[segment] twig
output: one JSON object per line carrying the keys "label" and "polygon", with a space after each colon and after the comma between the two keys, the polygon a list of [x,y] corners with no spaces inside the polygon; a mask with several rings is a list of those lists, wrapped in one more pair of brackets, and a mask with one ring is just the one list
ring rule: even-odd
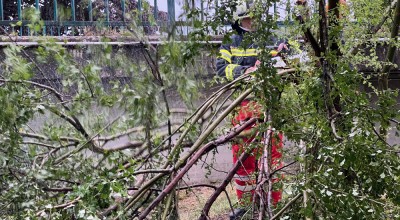
{"label": "twig", "polygon": [[[264,143],[263,154],[260,161],[261,165],[260,169],[260,173],[258,177],[256,191],[259,196],[260,201],[259,214],[258,219],[261,220],[264,218],[264,210],[265,208],[264,197],[262,194],[262,189],[261,189],[265,182],[266,181],[268,181],[267,203],[268,209],[268,215],[270,219],[272,217],[271,200],[271,193],[270,193],[272,186],[271,188],[270,171],[271,157],[270,150],[271,144],[270,146],[271,141],[272,127],[273,126],[269,125],[263,136],[264,140]],[[267,109],[264,113],[264,124],[265,124],[269,121],[271,121],[271,117]],[[263,179],[266,174],[267,179]]]}
{"label": "twig", "polygon": [[[224,105],[228,100],[237,90],[237,88],[235,89],[229,94],[228,94],[219,106],[219,107],[216,108],[215,112],[211,118],[210,117],[210,121],[211,121],[215,118],[217,114],[224,106]],[[209,123],[205,129],[207,129],[210,124]]]}
{"label": "twig", "polygon": [[201,215],[198,220],[207,220],[208,214],[210,209],[212,205],[215,201],[216,199],[223,190],[224,192],[227,185],[228,185],[238,169],[240,168],[242,162],[246,160],[250,154],[250,153],[252,149],[247,149],[247,151],[243,152],[234,166],[228,173],[224,180],[219,186],[214,193],[210,196],[202,210]]}
{"label": "twig", "polygon": [[338,135],[336,131],[335,120],[335,118],[331,119],[330,123],[332,131],[336,139],[341,140],[343,140],[343,138]]}
{"label": "twig", "polygon": [[73,191],[73,188],[71,187],[55,188],[50,188],[44,187],[46,188],[41,188],[45,191],[58,192],[68,192]]}
{"label": "twig", "polygon": [[[51,139],[50,138],[43,135],[33,133],[19,132],[20,135],[24,137],[32,138],[40,140],[51,141]],[[76,138],[68,137],[64,137],[62,136],[58,138],[60,139],[58,140],[72,142],[77,143],[81,142],[81,140]]]}
{"label": "twig", "polygon": [[[306,28],[304,31],[305,38],[310,42],[311,46],[313,49],[317,57],[321,57],[322,51],[316,39],[313,35],[310,29],[311,28]],[[295,18],[300,22],[300,24],[304,25],[305,23],[305,19],[300,15]],[[308,2],[304,1],[306,2],[301,2],[304,3],[302,7],[307,7],[306,4]]]}
{"label": "twig", "polygon": [[144,130],[144,126],[140,126],[138,127],[130,128],[124,132],[117,134],[109,136],[104,137],[100,137],[96,138],[96,140],[103,141],[108,141],[117,139],[127,135],[129,135],[133,133],[142,131]]}
{"label": "twig", "polygon": [[395,123],[399,125],[400,123],[400,122],[394,119],[389,119],[390,121]]}
{"label": "twig", "polygon": [[279,211],[269,220],[274,220],[279,218],[281,214],[283,214],[295,201],[301,197],[301,193],[298,194],[291,200]]}
{"label": "twig", "polygon": [[37,87],[47,90],[54,94],[59,100],[63,102],[63,95],[58,92],[58,91],[53,88],[49,86],[44,85],[42,84],[27,80],[12,80],[0,79],[0,82],[9,83],[19,83],[30,84]]}
{"label": "twig", "polygon": [[175,195],[175,190],[173,193],[169,194],[168,198],[167,199],[166,205],[165,205],[163,214],[162,215],[161,220],[166,220],[167,218],[167,216],[171,208],[173,198]]}
{"label": "twig", "polygon": [[375,134],[381,142],[382,142],[389,147],[394,147],[388,143],[375,128],[374,124],[371,122],[370,123],[370,124]]}
{"label": "twig", "polygon": [[148,170],[142,170],[136,171],[133,173],[131,174],[134,175],[144,174],[153,173],[169,173],[173,171],[170,169],[150,169]]}
{"label": "twig", "polygon": [[77,197],[77,198],[73,200],[66,203],[62,204],[49,208],[44,209],[36,213],[36,216],[39,217],[44,213],[47,211],[45,210],[58,209],[67,208],[72,206],[76,203],[80,201],[80,197]]}
{"label": "twig", "polygon": [[107,148],[102,148],[101,147],[102,151],[112,152],[119,151],[127,149],[132,149],[140,147],[144,145],[144,142],[142,141],[129,141],[115,147]]}
{"label": "twig", "polygon": [[49,144],[47,144],[39,142],[28,141],[24,141],[20,143],[23,144],[32,145],[43,146],[49,148],[50,148],[54,149],[55,147]]}
{"label": "twig", "polygon": [[[114,123],[121,117],[123,113],[121,113],[121,114],[108,124],[97,132],[97,133],[87,140],[76,149],[65,154],[61,156],[55,160],[55,164],[57,164],[71,155],[75,153],[79,152],[84,149],[86,145],[90,142],[92,142],[95,137],[96,137],[102,132]],[[96,147],[97,146],[93,145],[95,151],[105,153],[104,149]]]}

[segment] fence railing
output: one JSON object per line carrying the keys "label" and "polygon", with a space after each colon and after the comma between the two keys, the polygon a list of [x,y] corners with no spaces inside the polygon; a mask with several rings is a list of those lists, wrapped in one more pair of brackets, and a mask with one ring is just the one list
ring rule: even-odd
{"label": "fence railing", "polygon": [[[8,32],[16,32],[19,36],[40,35],[82,35],[85,28],[92,27],[103,27],[115,29],[121,29],[126,28],[127,24],[125,15],[128,9],[136,12],[142,17],[142,21],[140,25],[147,27],[154,26],[158,26],[160,23],[166,25],[175,21],[175,0],[167,0],[168,9],[165,13],[158,10],[158,6],[160,2],[166,0],[150,0],[153,5],[149,7],[144,11],[145,2],[142,0],[130,1],[132,0],[98,0],[94,1],[90,0],[34,0],[33,5],[27,3],[22,0],[0,0],[0,25],[2,29],[0,33]],[[32,28],[31,21],[26,17],[28,9],[37,11],[42,21],[40,30]],[[150,15],[155,22],[150,23],[149,20]]]}
{"label": "fence railing", "polygon": [[[149,35],[160,33],[160,27],[171,27],[173,23],[177,26],[176,30],[181,34],[185,35],[192,30],[191,21],[175,21],[176,16],[175,11],[175,0],[89,0],[30,0],[30,4],[26,2],[29,0],[0,0],[0,34],[8,34],[12,32],[22,36],[41,35],[60,36],[65,35],[69,36],[90,35],[100,29],[105,30],[110,30],[119,32],[127,28],[130,20],[125,16],[128,12],[132,12],[139,16],[141,21],[139,25],[143,26],[145,33]],[[29,9],[31,14],[33,9],[39,17],[41,21],[36,26],[32,24],[32,20],[28,19]],[[167,11],[159,11],[158,4],[167,2]],[[276,4],[272,9],[275,16],[278,10]],[[218,7],[219,1],[215,0],[212,7]],[[204,4],[202,0],[199,7],[204,12]],[[198,19],[205,20],[204,15],[202,12]],[[229,25],[221,28],[226,30]]]}

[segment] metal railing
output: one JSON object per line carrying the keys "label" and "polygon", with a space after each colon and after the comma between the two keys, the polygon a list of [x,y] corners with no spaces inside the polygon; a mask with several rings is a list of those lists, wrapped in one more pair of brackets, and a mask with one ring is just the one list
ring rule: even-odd
{"label": "metal railing", "polygon": [[[47,11],[46,18],[43,17],[44,15],[41,10],[44,6],[42,5],[43,1],[34,0],[34,5],[24,4],[23,0],[16,0],[12,5],[11,12],[9,7],[7,12],[5,9],[5,4],[11,0],[0,0],[0,26],[2,27],[1,34],[16,32],[20,36],[41,35],[82,35],[81,30],[87,27],[105,27],[115,29],[121,29],[126,28],[127,24],[125,16],[128,4],[136,4],[135,11],[138,15],[142,17],[142,21],[140,25],[145,27],[156,26],[161,23],[168,24],[175,22],[175,0],[167,0],[168,6],[168,12],[162,12],[168,16],[162,20],[159,19],[158,0],[149,0],[153,2],[152,10],[152,15],[149,14],[149,10],[146,12],[143,11],[143,0],[137,0],[133,2],[128,0],[98,0],[94,2],[91,0],[46,0],[43,2],[52,4],[52,14]],[[27,9],[33,9],[37,11],[42,21],[41,25],[41,30],[32,30],[31,22],[24,13]],[[148,23],[148,17],[153,15],[156,25]],[[78,6],[80,10],[80,19],[77,18],[77,10]],[[78,1],[81,5],[75,5]],[[147,20],[143,18],[147,15]],[[10,15],[6,16],[7,13]]]}
{"label": "metal railing", "polygon": [[[138,25],[142,26],[146,34],[151,35],[156,33],[160,34],[160,27],[168,28],[175,24],[177,33],[185,35],[193,31],[192,21],[175,21],[175,0],[117,0],[31,0],[33,6],[21,0],[0,0],[0,35],[3,34],[15,33],[20,36],[42,35],[59,36],[70,36],[91,35],[90,32],[95,32],[99,30],[110,30],[119,32],[127,28],[132,18],[127,19],[125,15],[131,12],[135,13],[141,18]],[[35,10],[37,16],[41,18],[35,21],[40,25],[32,25],[32,20],[27,18],[28,10]],[[167,1],[167,12],[158,11],[158,6],[161,1]],[[204,21],[204,4],[202,0],[199,7],[202,12],[197,19]],[[274,15],[277,15],[277,4],[272,7]],[[219,1],[216,0],[212,3],[214,8],[218,7]],[[220,29],[229,29],[230,24]],[[5,9],[5,3],[8,3],[8,10]],[[290,6],[286,12],[290,15]],[[152,15],[152,22],[148,21]],[[151,7],[149,6],[149,2],[153,3]],[[277,23],[282,26],[282,21]],[[210,34],[219,35],[216,32]]]}

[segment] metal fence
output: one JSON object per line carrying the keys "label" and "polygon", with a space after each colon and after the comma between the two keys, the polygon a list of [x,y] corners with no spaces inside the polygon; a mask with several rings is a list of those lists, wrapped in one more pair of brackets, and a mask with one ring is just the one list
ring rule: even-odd
{"label": "metal fence", "polygon": [[[162,27],[172,27],[173,22],[179,34],[187,35],[192,29],[192,21],[175,21],[176,16],[175,11],[175,0],[72,0],[0,0],[0,34],[16,33],[20,36],[43,35],[59,36],[66,35],[72,36],[85,35],[89,32],[99,28],[110,30],[120,31],[126,28],[129,23],[125,16],[129,12],[133,12],[139,15],[141,21],[139,25],[143,26],[145,33],[149,35],[156,33]],[[211,3],[205,3],[202,1],[197,5],[202,13],[196,19],[204,21],[205,17],[204,12],[210,5],[206,6],[203,4],[211,4],[214,9],[218,6],[220,0],[216,0]],[[39,31],[37,26],[33,28],[32,21],[27,16],[28,9],[35,10],[40,17],[41,21]],[[157,8],[161,1],[167,4],[167,11],[163,12]],[[280,9],[275,3],[270,11],[275,17]],[[288,7],[285,13],[290,14],[290,7]],[[230,25],[220,28],[226,30]],[[151,17],[153,22],[149,22],[149,17]],[[279,26],[283,22],[278,22]],[[290,4],[290,0],[286,1]],[[211,33],[217,35],[219,33]]]}
{"label": "metal fence", "polygon": [[[128,0],[98,0],[94,1],[90,0],[27,0],[17,0],[13,2],[10,0],[0,0],[0,25],[2,28],[1,33],[17,32],[19,36],[29,36],[33,34],[38,35],[50,35],[54,36],[67,35],[77,35],[81,34],[81,30],[86,27],[105,27],[115,29],[121,29],[126,28],[127,24],[125,13],[127,13],[127,6],[135,4],[135,11],[142,17],[142,21],[140,25],[148,27],[152,25],[148,21],[149,11],[143,12],[143,8],[144,4],[143,0],[130,1]],[[158,0],[151,0],[153,4],[152,9],[152,16],[157,23],[169,24],[175,21],[175,0],[167,0],[168,6],[168,11],[163,13],[167,15],[163,20],[159,18]],[[31,23],[24,14],[27,9],[35,9],[40,15],[43,22],[41,25],[41,30],[33,30]],[[45,18],[42,11],[44,4],[51,4],[52,13],[47,13]],[[12,4],[12,8],[8,7],[8,12],[5,7],[5,3]],[[86,15],[77,17],[77,9],[80,8],[80,14]],[[140,15],[145,12],[148,15]],[[80,5],[76,5],[77,1]],[[67,15],[64,11],[68,11]],[[7,13],[11,15],[6,16]]]}

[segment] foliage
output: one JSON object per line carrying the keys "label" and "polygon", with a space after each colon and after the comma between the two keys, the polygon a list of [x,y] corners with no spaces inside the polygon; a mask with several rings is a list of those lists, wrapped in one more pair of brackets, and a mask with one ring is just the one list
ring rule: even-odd
{"label": "foliage", "polygon": [[[340,17],[334,15],[334,9],[325,12],[325,2],[310,1],[304,6],[286,4],[299,16],[284,28],[277,27],[275,16],[264,13],[279,0],[256,1],[252,15],[256,21],[257,31],[246,35],[244,43],[273,44],[273,38],[284,39],[291,43],[292,49],[287,61],[293,69],[284,77],[274,66],[268,49],[262,50],[259,58],[262,63],[260,69],[251,76],[245,76],[223,86],[196,109],[195,101],[202,95],[198,92],[202,73],[208,71],[201,57],[217,55],[208,35],[216,32],[231,19],[237,1],[222,1],[214,13],[205,14],[205,21],[199,20],[201,11],[195,7],[187,7],[186,17],[193,20],[193,30],[183,43],[170,27],[164,43],[156,47],[150,43],[135,21],[139,16],[132,12],[128,36],[144,42],[135,48],[111,46],[105,36],[102,46],[86,46],[74,49],[78,54],[50,39],[42,37],[38,47],[29,50],[15,44],[3,48],[0,81],[0,103],[3,109],[0,114],[0,197],[1,217],[7,219],[29,218],[88,219],[146,217],[146,211],[152,218],[177,219],[175,193],[182,177],[199,158],[219,145],[227,142],[241,131],[233,130],[226,134],[226,129],[216,129],[220,122],[226,119],[237,103],[252,91],[271,119],[259,128],[260,134],[266,133],[269,127],[282,132],[294,144],[290,150],[294,161],[301,169],[284,179],[284,189],[290,189],[279,206],[264,205],[273,210],[267,214],[271,219],[273,212],[284,219],[316,218],[339,219],[353,218],[378,219],[397,219],[400,214],[400,174],[399,145],[388,142],[388,136],[398,132],[397,89],[379,88],[372,80],[385,75],[384,66],[397,67],[394,63],[378,55],[382,47],[398,47],[398,41],[392,39],[382,42],[381,37],[387,37],[395,24],[392,18],[393,2],[383,1],[349,0],[348,7],[340,6]],[[182,122],[172,121],[173,99],[168,94],[175,89],[192,114]],[[214,196],[225,190],[222,183],[205,204],[201,218],[208,214],[207,205],[212,205]],[[31,27],[39,29],[43,23],[33,10],[30,15]],[[253,205],[251,214],[265,215],[261,207]],[[266,182],[271,181],[267,176],[283,170],[267,170],[264,177]],[[293,57],[306,55],[309,59],[305,62]],[[368,67],[378,74],[359,71]],[[268,184],[258,183],[268,193]],[[226,34],[223,42],[228,42],[231,32]],[[300,38],[307,40],[303,45],[298,42]],[[314,35],[317,45],[311,42]],[[213,1],[203,1],[211,6]],[[191,147],[183,153],[186,146]]]}

